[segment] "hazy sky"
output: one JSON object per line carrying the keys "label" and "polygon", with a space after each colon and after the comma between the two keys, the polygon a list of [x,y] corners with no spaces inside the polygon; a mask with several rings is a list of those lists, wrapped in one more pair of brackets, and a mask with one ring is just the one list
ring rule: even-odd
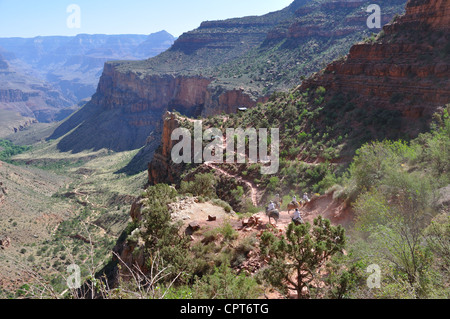
{"label": "hazy sky", "polygon": [[[24,0],[0,0],[0,37],[29,37],[55,35],[75,35],[80,33],[95,34],[148,34],[162,30],[166,30],[175,36],[179,36],[184,32],[197,28],[202,21],[222,19],[252,15],[259,15],[278,10],[288,6],[293,0],[153,0]],[[70,4],[76,4],[80,9],[80,28],[69,28],[67,20],[76,11],[66,12]],[[70,19],[74,24],[79,20]]]}

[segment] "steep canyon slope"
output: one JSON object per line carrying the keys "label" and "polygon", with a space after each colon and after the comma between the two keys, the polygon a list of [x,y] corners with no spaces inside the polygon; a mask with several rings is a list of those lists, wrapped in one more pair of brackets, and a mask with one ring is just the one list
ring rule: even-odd
{"label": "steep canyon slope", "polygon": [[[432,115],[450,102],[450,26],[448,22],[450,1],[409,1],[406,7],[406,13],[384,27],[378,36],[352,46],[349,55],[330,64],[322,71],[311,77],[287,94],[274,98],[269,102],[237,117],[223,118],[219,117],[208,122],[245,126],[276,125],[280,127],[282,160],[301,160],[314,167],[327,161],[337,165],[351,161],[355,151],[365,142],[390,138],[415,138],[420,133],[428,130]],[[170,137],[172,130],[180,126],[181,119],[166,115],[161,144],[149,167],[149,183],[153,184],[178,181],[185,168],[171,163],[170,154],[172,144]],[[291,179],[280,171],[279,180]],[[297,169],[297,176],[302,173]],[[249,172],[249,166],[244,171]]]}
{"label": "steep canyon slope", "polygon": [[[330,97],[338,95],[346,96],[349,102],[353,103],[368,114],[384,112],[396,115],[398,120],[392,129],[399,129],[410,137],[415,136],[425,128],[423,124],[428,122],[439,107],[443,107],[450,102],[450,27],[449,18],[450,2],[444,0],[430,1],[417,1],[409,1],[406,7],[406,14],[398,18],[392,23],[384,27],[382,32],[374,39],[352,46],[349,54],[346,58],[333,62],[322,72],[304,83],[300,89],[305,90],[314,90],[321,86],[325,87]],[[341,112],[340,115],[350,121],[349,117]],[[387,127],[386,132],[391,128]]]}
{"label": "steep canyon slope", "polygon": [[[261,102],[266,102],[271,93],[277,90],[284,90],[298,84],[303,77],[321,69],[323,63],[327,63],[348,51],[351,44],[373,31],[367,28],[366,22],[368,14],[366,10],[371,1],[349,1],[297,0],[285,9],[262,16],[205,22],[197,29],[182,35],[170,49],[154,58],[142,61],[122,61],[107,63],[96,93],[89,104],[63,124],[51,138],[59,138],[70,132],[58,145],[61,150],[79,152],[83,150],[107,148],[117,151],[128,150],[143,147],[149,136],[158,140],[162,132],[161,120],[165,112],[174,110],[192,117],[202,116],[206,117],[224,113],[235,113],[238,107],[252,108]],[[383,22],[387,23],[394,15],[402,12],[405,1],[382,1],[383,11]],[[304,27],[315,32],[303,32]],[[90,136],[100,136],[94,140]],[[147,152],[147,160],[151,159]]]}

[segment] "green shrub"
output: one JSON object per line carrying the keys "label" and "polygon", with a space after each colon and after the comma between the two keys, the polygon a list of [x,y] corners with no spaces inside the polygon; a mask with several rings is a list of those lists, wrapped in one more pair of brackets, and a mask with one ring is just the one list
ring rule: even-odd
{"label": "green shrub", "polygon": [[224,210],[228,213],[230,213],[232,211],[232,207],[226,202],[220,199],[213,199],[212,202],[215,205],[224,208]]}
{"label": "green shrub", "polygon": [[252,299],[256,299],[261,296],[262,290],[254,278],[245,276],[244,274],[238,275],[225,263],[223,265],[215,269],[214,273],[197,280],[193,289],[193,295],[194,299]]}
{"label": "green shrub", "polygon": [[229,222],[225,222],[221,227],[217,229],[217,232],[223,235],[225,241],[231,241],[235,240],[238,236],[238,234],[231,224]]}
{"label": "green shrub", "polygon": [[0,140],[0,160],[2,161],[9,162],[11,157],[25,152],[30,150],[32,146],[20,146],[14,145],[11,141],[7,140]]}
{"label": "green shrub", "polygon": [[180,186],[180,193],[185,194],[191,194],[195,196],[202,196],[212,198],[218,197],[216,193],[215,188],[217,182],[213,174],[199,174],[195,176],[194,181],[189,182],[183,181]]}
{"label": "green shrub", "polygon": [[279,177],[275,176],[269,179],[269,184],[268,182],[267,189],[270,191],[274,191],[278,189],[280,182],[280,181]]}

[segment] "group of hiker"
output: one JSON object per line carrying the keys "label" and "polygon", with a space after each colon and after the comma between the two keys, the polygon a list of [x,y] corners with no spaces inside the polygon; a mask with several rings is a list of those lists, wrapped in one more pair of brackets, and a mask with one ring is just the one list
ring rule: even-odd
{"label": "group of hiker", "polygon": [[[297,201],[297,197],[294,195],[292,199],[292,202],[287,206],[295,208],[295,210],[292,217],[292,223],[293,221],[296,225],[303,224],[304,222],[302,218],[301,214],[299,210],[301,206],[299,202]],[[276,194],[274,200],[270,202],[267,208],[267,215],[270,216],[274,214],[275,213],[279,215],[279,211],[277,210],[281,209],[281,199],[279,194]],[[304,193],[303,198],[303,203],[307,203],[311,201],[307,193]]]}

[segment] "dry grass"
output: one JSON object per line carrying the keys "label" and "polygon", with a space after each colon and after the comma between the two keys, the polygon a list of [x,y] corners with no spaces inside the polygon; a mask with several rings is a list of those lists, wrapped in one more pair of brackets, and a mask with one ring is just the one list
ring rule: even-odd
{"label": "dry grass", "polygon": [[21,286],[31,279],[17,268],[17,260],[49,281],[53,281],[54,287],[61,287],[62,280],[59,276],[64,273],[69,254],[75,255],[76,262],[84,265],[86,260],[88,244],[74,237],[84,233],[80,223],[88,224],[95,245],[95,261],[101,264],[107,261],[111,256],[111,249],[129,221],[129,211],[135,196],[141,192],[147,180],[147,172],[131,176],[115,173],[130,162],[137,151],[118,153],[103,150],[96,152],[85,152],[77,154],[59,152],[56,147],[58,141],[46,141],[35,144],[31,151],[19,155],[13,158],[17,166],[4,163],[0,168],[0,179],[9,190],[5,202],[0,208],[0,236],[8,236],[12,242],[8,250],[0,250],[0,289],[7,290],[13,293]]}

